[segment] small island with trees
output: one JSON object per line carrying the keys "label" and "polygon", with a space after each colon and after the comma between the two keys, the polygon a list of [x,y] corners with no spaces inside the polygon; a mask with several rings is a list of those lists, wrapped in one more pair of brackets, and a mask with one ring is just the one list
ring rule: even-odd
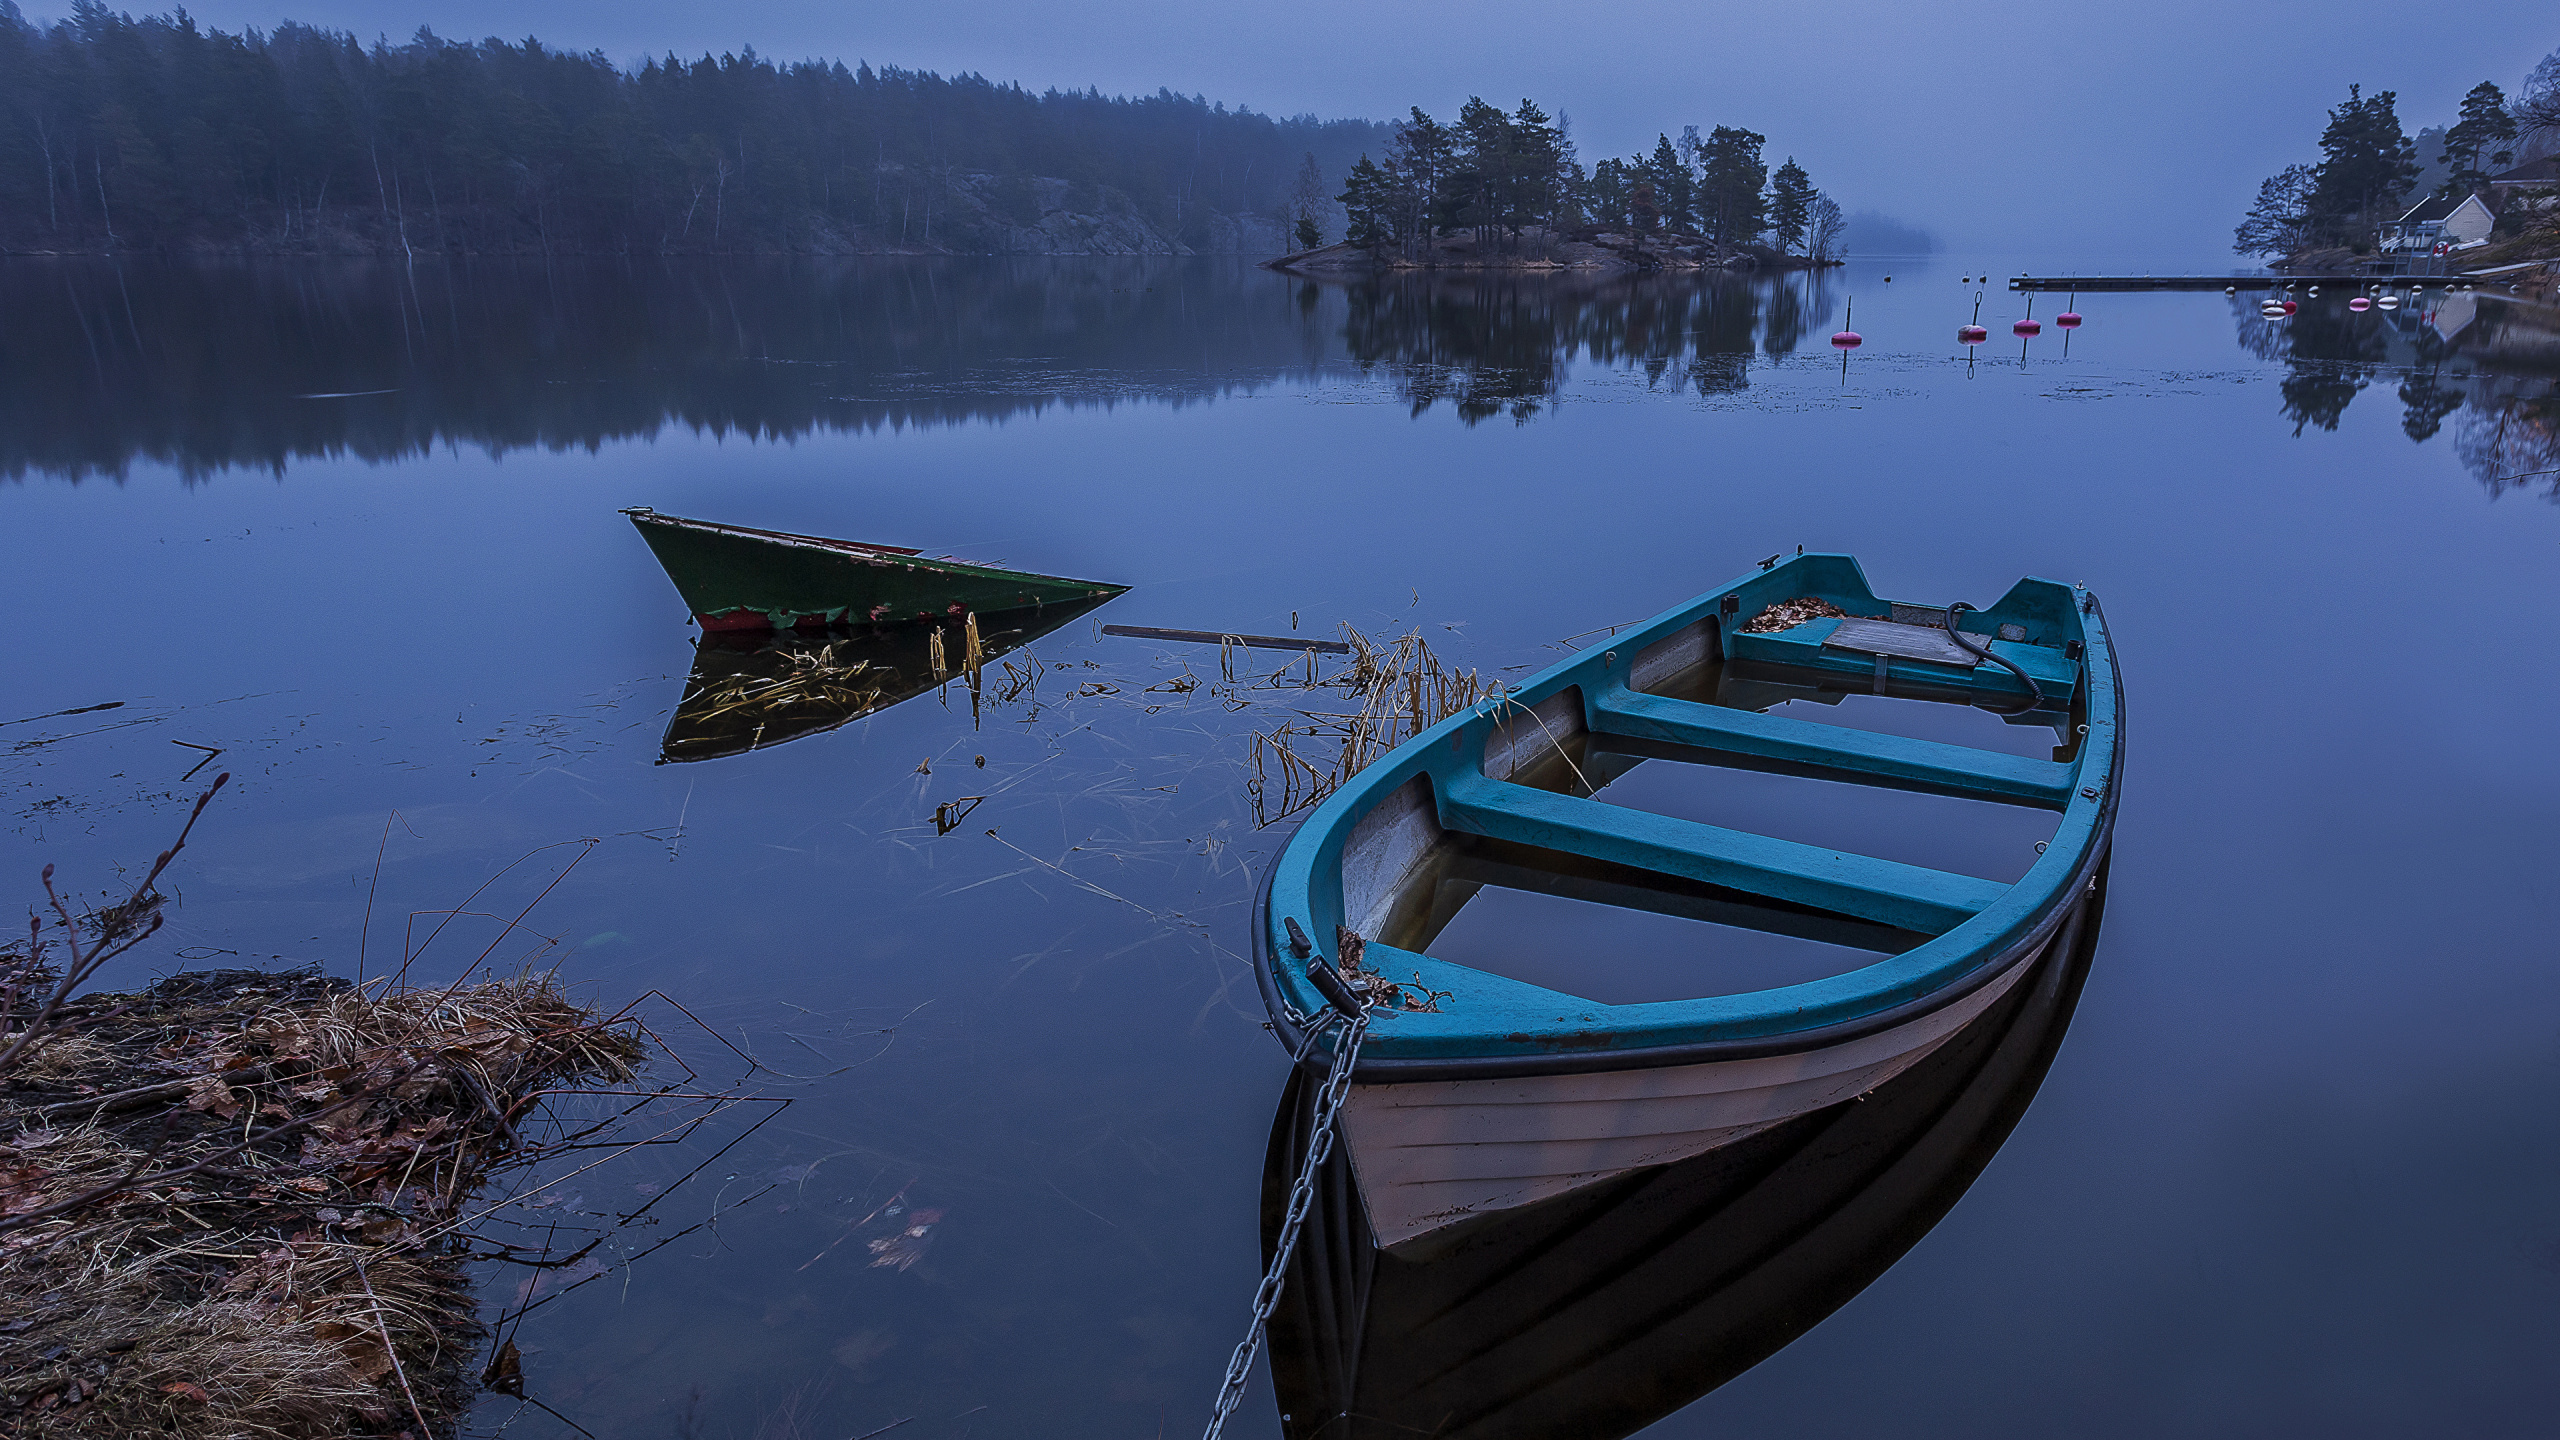
{"label": "small island with trees", "polygon": [[1300,250],[1264,264],[1298,273],[1415,269],[1694,269],[1728,267],[1811,267],[1840,264],[1844,216],[1791,155],[1772,172],[1763,157],[1765,136],[1737,127],[1684,127],[1678,140],[1662,134],[1650,154],[1580,163],[1566,123],[1526,98],[1511,112],[1472,96],[1448,124],[1415,106],[1378,159],[1362,153],[1337,196],[1345,231],[1338,243],[1323,245],[1321,190],[1311,156],[1302,168],[1294,231]]}

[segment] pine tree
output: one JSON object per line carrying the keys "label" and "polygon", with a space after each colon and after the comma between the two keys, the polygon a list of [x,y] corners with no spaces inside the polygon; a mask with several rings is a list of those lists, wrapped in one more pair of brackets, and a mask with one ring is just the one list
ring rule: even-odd
{"label": "pine tree", "polygon": [[2490,155],[2490,163],[2501,168],[2513,158],[2510,153],[2493,147],[2515,139],[2519,129],[2507,106],[2503,92],[2493,82],[2483,81],[2464,96],[2457,121],[2444,133],[2444,148],[2438,159],[2452,166],[2454,171],[2439,193],[2446,195],[2468,194],[2485,188],[2488,176],[2481,163],[2485,151]]}
{"label": "pine tree", "polygon": [[1396,205],[1395,187],[1389,176],[1363,153],[1348,175],[1345,189],[1337,198],[1346,210],[1346,242],[1376,251],[1396,239],[1391,217]]}
{"label": "pine tree", "polygon": [[1513,164],[1511,222],[1515,236],[1522,227],[1532,222],[1551,228],[1563,195],[1563,171],[1566,143],[1558,127],[1534,101],[1524,98],[1511,118],[1509,135]]}
{"label": "pine tree", "polygon": [[2319,166],[2310,209],[2317,238],[2351,242],[2369,236],[2377,223],[2396,215],[2418,170],[2414,145],[2406,138],[2395,112],[2396,92],[2383,91],[2370,98],[2360,96],[2360,86],[2351,85],[2347,101],[2333,111],[2319,142],[2325,158]]}
{"label": "pine tree", "polygon": [[1473,95],[1460,109],[1454,129],[1463,147],[1454,196],[1453,223],[1476,231],[1481,241],[1507,225],[1516,205],[1518,155],[1510,116]]}
{"label": "pine tree", "polygon": [[1728,248],[1755,241],[1766,225],[1763,192],[1768,170],[1761,157],[1766,137],[1746,130],[1717,125],[1700,151],[1702,162],[1699,211],[1707,237]]}
{"label": "pine tree", "polygon": [[1647,174],[1663,223],[1676,230],[1695,229],[1696,179],[1688,162],[1677,150],[1667,135],[1661,135],[1651,157],[1640,157],[1634,164]]}
{"label": "pine tree", "polygon": [[1803,241],[1808,221],[1808,209],[1814,193],[1807,174],[1790,156],[1771,178],[1767,202],[1768,227],[1778,240],[1781,253],[1791,253]]}
{"label": "pine tree", "polygon": [[1616,158],[1606,158],[1593,165],[1583,198],[1592,224],[1604,227],[1622,227],[1629,224],[1629,172],[1626,163]]}

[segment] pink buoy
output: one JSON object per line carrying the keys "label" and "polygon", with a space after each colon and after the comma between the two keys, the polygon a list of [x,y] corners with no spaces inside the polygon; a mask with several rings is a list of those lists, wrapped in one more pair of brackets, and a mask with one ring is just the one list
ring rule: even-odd
{"label": "pink buoy", "polygon": [[2296,313],[2299,307],[2297,301],[2289,298],[2281,302],[2282,312],[2288,315]]}
{"label": "pink buoy", "polygon": [[1982,343],[1987,340],[1989,332],[1986,327],[1972,324],[1959,326],[1957,337],[1960,343],[1970,345]]}
{"label": "pink buoy", "polygon": [[1834,334],[1830,340],[1831,345],[1844,350],[1858,347],[1862,342],[1862,336],[1856,331],[1844,330]]}
{"label": "pink buoy", "polygon": [[2013,334],[2023,337],[2031,337],[2040,334],[2042,328],[2041,323],[2030,319],[2022,319],[2012,324]]}
{"label": "pink buoy", "polygon": [[2366,311],[2372,308],[2372,303],[2369,299],[2360,296],[2349,301],[2347,308],[2351,311],[2360,312]]}
{"label": "pink buoy", "polygon": [[2075,328],[2081,325],[2084,317],[2076,312],[2067,311],[2055,317],[2055,323],[2064,328]]}

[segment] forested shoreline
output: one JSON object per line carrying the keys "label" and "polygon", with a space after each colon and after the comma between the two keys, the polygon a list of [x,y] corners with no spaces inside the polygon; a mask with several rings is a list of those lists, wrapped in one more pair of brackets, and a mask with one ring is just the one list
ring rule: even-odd
{"label": "forested shoreline", "polygon": [[398,46],[291,23],[237,34],[199,28],[184,12],[137,19],[77,0],[69,20],[39,27],[11,0],[0,0],[0,251],[94,253],[139,250],[290,254],[1157,252],[1283,248],[1280,218],[1305,161],[1333,175],[1389,137],[1383,124],[1272,117],[1162,90],[1146,98],[1028,89],[979,77],[824,61],[777,63],[755,54],[653,59],[635,70],[531,40],[451,42],[424,30]]}
{"label": "forested shoreline", "polygon": [[2267,179],[2234,232],[2234,252],[2300,264],[2337,263],[2366,256],[2388,242],[2391,225],[2421,199],[2457,200],[2477,194],[2495,214],[2495,239],[2541,238],[2540,251],[2560,245],[2552,206],[2495,183],[2495,173],[2560,147],[2560,51],[2555,51],[2528,74],[2512,99],[2497,83],[2484,79],[2461,96],[2453,122],[2410,138],[2398,113],[2396,91],[2365,92],[2351,83],[2345,101],[2330,110],[2317,142],[2321,160],[2292,164]]}
{"label": "forested shoreline", "polygon": [[449,41],[424,28],[399,45],[289,22],[234,34],[200,27],[183,11],[138,18],[74,0],[69,19],[42,25],[0,0],[0,253],[454,254],[1283,253],[1346,238],[1374,253],[1412,252],[1459,234],[1480,251],[1518,252],[1524,236],[1607,229],[1730,253],[1827,255],[1838,248],[1841,216],[1791,158],[1771,173],[1758,134],[1731,126],[1661,137],[1651,153],[1581,164],[1566,121],[1525,100],[1511,112],[1472,98],[1449,125],[1416,108],[1399,123],[1271,116],[1169,91],[1125,98],[837,60],[778,63],[755,53],[653,58],[633,68],[529,39]]}

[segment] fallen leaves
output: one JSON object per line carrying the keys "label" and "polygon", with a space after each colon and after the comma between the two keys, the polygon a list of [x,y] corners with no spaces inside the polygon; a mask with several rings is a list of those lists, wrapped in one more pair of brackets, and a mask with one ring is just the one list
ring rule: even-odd
{"label": "fallen leaves", "polygon": [[227,1120],[237,1117],[241,1108],[238,1096],[217,1072],[196,1077],[189,1088],[186,1109],[199,1112],[209,1112]]}
{"label": "fallen leaves", "polygon": [[1739,633],[1761,634],[1782,632],[1812,620],[1824,618],[1847,618],[1847,612],[1815,597],[1797,597],[1768,606],[1739,628]]}

